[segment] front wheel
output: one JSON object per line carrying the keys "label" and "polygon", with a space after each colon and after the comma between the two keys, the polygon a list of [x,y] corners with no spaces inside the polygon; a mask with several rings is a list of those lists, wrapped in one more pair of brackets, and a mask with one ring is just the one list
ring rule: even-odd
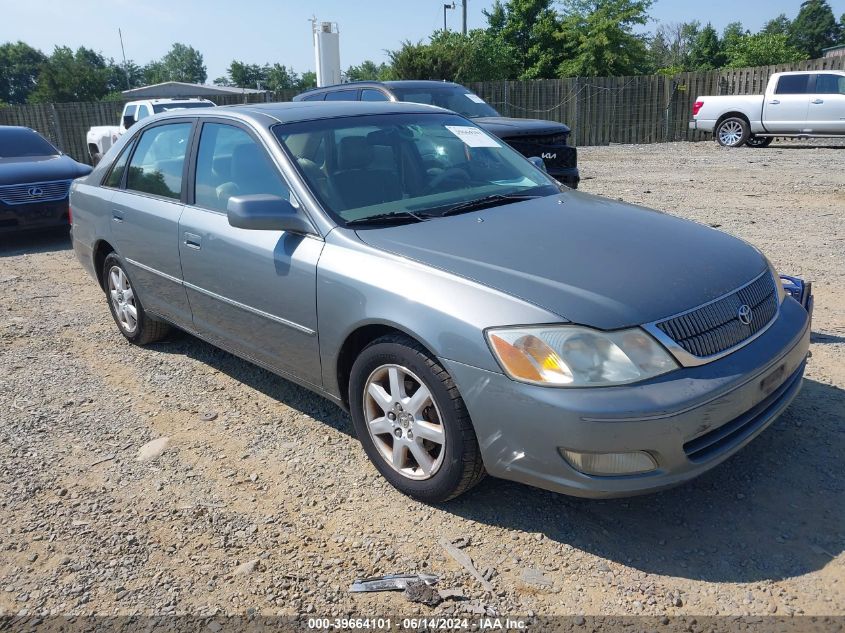
{"label": "front wheel", "polygon": [[774,140],[773,137],[768,137],[752,136],[746,141],[746,145],[753,148],[764,148],[769,146],[772,142]]}
{"label": "front wheel", "polygon": [[397,335],[383,337],[370,344],[356,359],[350,376],[349,399],[354,428],[368,457],[384,478],[402,493],[428,503],[442,502],[458,496],[479,482],[485,474],[478,444],[466,407],[451,377],[433,356],[411,339]]}
{"label": "front wheel", "polygon": [[745,144],[748,140],[750,136],[750,127],[748,123],[745,119],[737,117],[730,117],[720,122],[715,131],[716,140],[719,145],[727,147],[739,147]]}

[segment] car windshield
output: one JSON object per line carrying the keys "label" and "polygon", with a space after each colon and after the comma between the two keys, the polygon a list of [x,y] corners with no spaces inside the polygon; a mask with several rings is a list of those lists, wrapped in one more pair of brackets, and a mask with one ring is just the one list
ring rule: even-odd
{"label": "car windshield", "polygon": [[36,132],[25,128],[5,128],[0,125],[0,158],[51,156],[61,153],[51,144]]}
{"label": "car windshield", "polygon": [[167,103],[153,104],[153,109],[156,114],[175,110],[197,108],[211,107],[215,104],[210,103],[196,102],[177,102],[175,103]]}
{"label": "car windshield", "polygon": [[502,203],[513,197],[545,196],[558,194],[561,190],[552,179],[499,140],[459,116],[439,113],[358,116],[316,120],[274,126],[274,133],[293,158],[301,174],[324,208],[341,224],[393,216],[416,220],[470,209],[474,202],[495,201]]}
{"label": "car windshield", "polygon": [[499,117],[499,113],[479,97],[465,88],[457,86],[429,87],[419,88],[391,86],[391,90],[396,96],[399,101],[433,105],[447,109],[469,118],[488,117]]}

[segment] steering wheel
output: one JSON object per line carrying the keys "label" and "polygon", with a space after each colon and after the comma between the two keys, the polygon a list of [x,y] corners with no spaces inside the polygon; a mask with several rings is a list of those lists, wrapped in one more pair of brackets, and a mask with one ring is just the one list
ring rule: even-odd
{"label": "steering wheel", "polygon": [[454,183],[458,187],[470,185],[470,176],[463,169],[452,167],[435,176],[429,184],[427,188],[427,193],[432,193],[439,186],[445,183]]}

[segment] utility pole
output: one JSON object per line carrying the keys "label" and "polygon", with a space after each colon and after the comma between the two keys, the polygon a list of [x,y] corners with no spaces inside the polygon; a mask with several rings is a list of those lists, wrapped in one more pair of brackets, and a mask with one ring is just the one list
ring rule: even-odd
{"label": "utility pole", "polygon": [[465,37],[467,34],[467,4],[468,0],[462,0],[462,33]]}
{"label": "utility pole", "polygon": [[129,73],[126,61],[125,51],[122,36],[122,32],[120,28],[118,29],[123,61],[123,66],[127,81],[127,89],[131,89],[131,85],[130,80]]}
{"label": "utility pole", "polygon": [[444,2],[443,9],[443,30],[444,32],[448,30],[447,25],[446,11],[449,9],[453,10],[457,7],[454,1],[450,4]]}

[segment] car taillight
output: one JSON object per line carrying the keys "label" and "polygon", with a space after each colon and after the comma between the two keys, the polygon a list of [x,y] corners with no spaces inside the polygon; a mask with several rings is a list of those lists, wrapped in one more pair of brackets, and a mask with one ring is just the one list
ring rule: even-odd
{"label": "car taillight", "polygon": [[73,224],[72,211],[72,209],[69,204],[68,207],[68,222],[71,226]]}
{"label": "car taillight", "polygon": [[704,104],[704,101],[698,101],[694,103],[692,112],[693,116],[697,116]]}

